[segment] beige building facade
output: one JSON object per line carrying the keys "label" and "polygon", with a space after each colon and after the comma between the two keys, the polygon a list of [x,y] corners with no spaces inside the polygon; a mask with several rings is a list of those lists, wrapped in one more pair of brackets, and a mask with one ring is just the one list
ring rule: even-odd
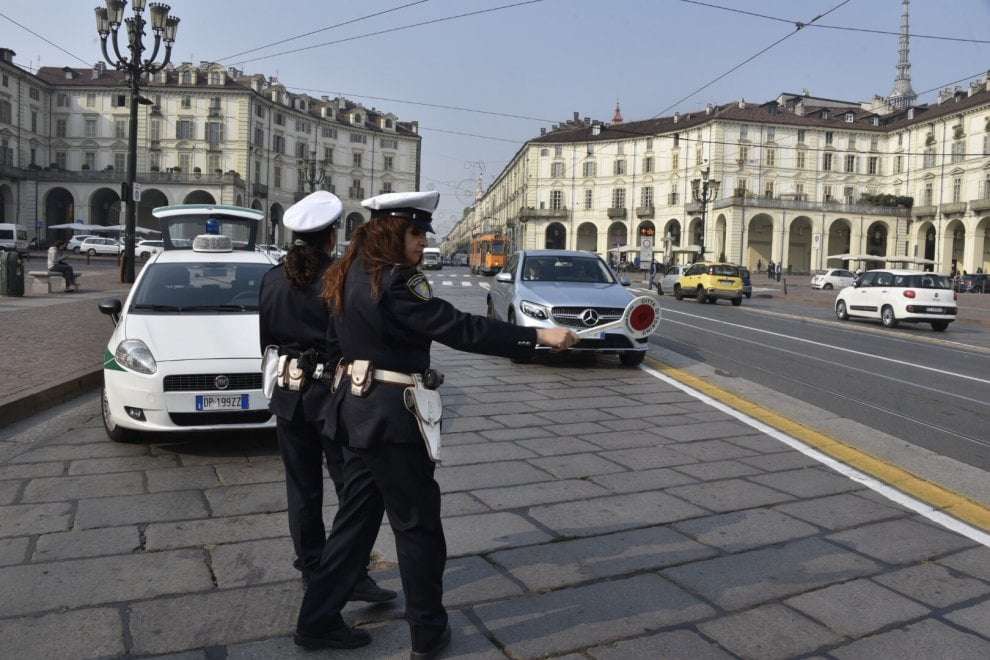
{"label": "beige building facade", "polygon": [[[343,99],[295,94],[263,74],[250,75],[215,63],[180,64],[145,79],[141,93],[151,104],[139,105],[137,167],[141,198],[138,210],[138,226],[156,228],[150,211],[157,206],[184,203],[220,203],[251,207],[266,211],[265,235],[281,245],[289,239],[280,222],[285,209],[310,191],[312,183],[336,193],[346,204],[340,239],[348,240],[353,230],[369,217],[359,200],[381,192],[417,190],[420,178],[421,144],[417,122],[403,122],[393,114]],[[126,169],[130,95],[123,74],[98,64],[91,69],[42,67],[34,74],[14,64],[12,51],[0,48],[0,222],[19,223],[42,242],[55,236],[47,227],[73,221],[110,226],[122,222],[120,195]]]}

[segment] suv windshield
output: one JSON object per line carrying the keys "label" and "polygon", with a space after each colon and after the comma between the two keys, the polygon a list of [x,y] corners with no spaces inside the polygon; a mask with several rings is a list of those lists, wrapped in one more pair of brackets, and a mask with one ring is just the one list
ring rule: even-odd
{"label": "suv windshield", "polygon": [[594,257],[570,256],[527,256],[524,261],[522,272],[522,281],[567,282],[599,283],[606,284],[614,283],[613,277],[601,259]]}
{"label": "suv windshield", "polygon": [[917,275],[895,275],[893,286],[898,287],[926,289],[951,289],[952,285],[948,277],[935,274]]}
{"label": "suv windshield", "polygon": [[260,285],[262,277],[272,266],[264,263],[169,263],[151,265],[143,275],[130,307],[130,313],[232,313],[257,311]]}

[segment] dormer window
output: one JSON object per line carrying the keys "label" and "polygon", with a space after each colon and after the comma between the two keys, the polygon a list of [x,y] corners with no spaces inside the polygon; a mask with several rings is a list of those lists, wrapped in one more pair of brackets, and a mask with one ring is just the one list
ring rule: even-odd
{"label": "dormer window", "polygon": [[388,129],[392,129],[393,127],[393,121],[390,119],[386,118],[385,123],[385,128]]}
{"label": "dormer window", "polygon": [[193,85],[193,73],[187,70],[180,73],[180,81],[179,81],[181,85]]}
{"label": "dormer window", "polygon": [[848,111],[845,115],[845,122],[848,123],[853,123],[854,121],[854,113]]}
{"label": "dormer window", "polygon": [[212,86],[220,86],[224,84],[225,80],[225,73],[218,71],[214,71],[209,73],[209,84]]}
{"label": "dormer window", "polygon": [[823,120],[827,120],[830,118],[830,114],[828,109],[823,109],[821,112],[821,117]]}
{"label": "dormer window", "polygon": [[871,122],[873,126],[879,126],[879,118],[878,116],[874,116],[873,118],[872,116]]}
{"label": "dormer window", "polygon": [[362,121],[362,117],[360,113],[356,113],[352,115],[352,123],[359,125]]}

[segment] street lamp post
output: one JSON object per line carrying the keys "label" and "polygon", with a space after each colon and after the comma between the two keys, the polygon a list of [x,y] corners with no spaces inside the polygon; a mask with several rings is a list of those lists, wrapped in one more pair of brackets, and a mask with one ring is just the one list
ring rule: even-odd
{"label": "street lamp post", "polygon": [[707,207],[709,202],[717,197],[721,182],[717,180],[710,180],[710,167],[708,161],[706,160],[701,171],[701,178],[692,180],[692,190],[695,201],[701,204],[702,225],[701,228],[701,251],[700,260],[704,260],[706,251],[705,247],[706,231]]}
{"label": "street lamp post", "polygon": [[[150,3],[151,26],[155,36],[154,46],[150,58],[142,60],[142,55],[146,49],[143,44],[146,22],[143,14],[148,0],[132,0],[133,17],[124,18],[127,0],[106,0],[106,7],[96,7],[95,12],[103,57],[111,66],[126,73],[131,90],[128,161],[125,186],[122,192],[126,204],[125,225],[125,244],[123,263],[122,282],[133,283],[135,278],[135,256],[136,204],[133,193],[136,176],[138,103],[150,105],[151,101],[140,96],[140,83],[142,75],[157,73],[169,64],[180,18],[169,15],[170,6],[162,3]],[[118,40],[118,30],[122,24],[126,25],[129,57],[121,55]],[[160,65],[154,63],[163,40],[165,44],[164,58]],[[110,36],[114,57],[109,56],[107,45]]]}
{"label": "street lamp post", "polygon": [[327,160],[317,160],[316,155],[316,148],[310,150],[310,156],[301,160],[299,167],[300,177],[309,187],[310,193],[316,192],[316,190],[322,187],[326,181]]}

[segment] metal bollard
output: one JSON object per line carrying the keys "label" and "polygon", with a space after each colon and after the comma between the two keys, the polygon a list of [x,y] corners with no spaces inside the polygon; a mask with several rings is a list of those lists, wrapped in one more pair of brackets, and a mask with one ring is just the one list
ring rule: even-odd
{"label": "metal bollard", "polygon": [[785,278],[783,278],[783,291],[786,296],[787,294],[787,279]]}

